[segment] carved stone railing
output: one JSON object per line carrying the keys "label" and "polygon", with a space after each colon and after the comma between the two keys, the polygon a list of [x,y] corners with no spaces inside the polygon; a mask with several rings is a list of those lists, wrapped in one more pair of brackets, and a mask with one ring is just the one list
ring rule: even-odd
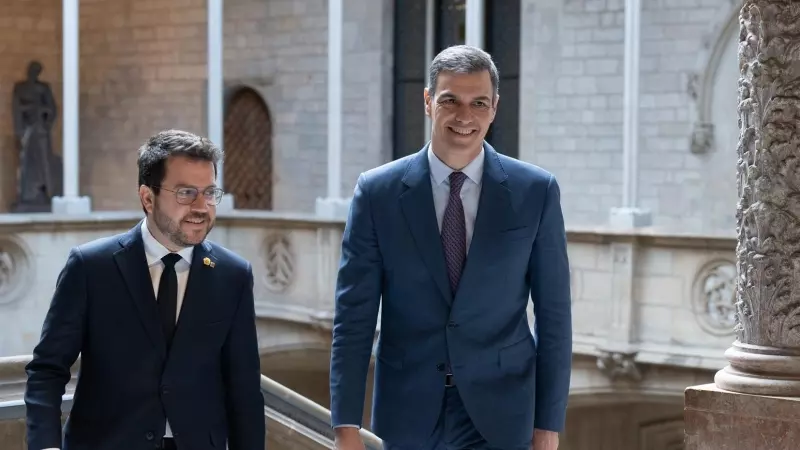
{"label": "carved stone railing", "polygon": [[[261,391],[264,399],[268,438],[274,446],[268,444],[266,448],[309,449],[320,448],[333,449],[334,434],[331,424],[331,414],[329,410],[265,376],[261,376]],[[0,404],[0,436],[7,435],[16,436],[21,442],[24,430],[25,406],[23,399],[25,387],[25,365],[32,359],[29,355],[6,358],[0,358]],[[363,429],[359,431],[368,450],[379,450],[383,448],[382,441],[372,433]],[[67,388],[62,403],[62,411],[67,415],[71,409],[74,387],[74,380]],[[17,450],[13,443],[4,443],[3,450]],[[73,374],[77,373],[78,365],[73,368]],[[19,450],[23,448],[20,441]]]}
{"label": "carved stone railing", "polygon": [[617,231],[605,229],[573,229],[568,232],[573,298],[574,354],[596,356],[597,367],[610,379],[641,380],[641,364],[711,371],[725,366],[724,352],[735,338],[735,237],[664,234],[653,230]]}
{"label": "carved stone railing", "polygon": [[[575,354],[596,357],[599,368],[610,377],[637,379],[640,364],[663,365],[694,369],[717,370],[725,365],[724,352],[734,340],[734,317],[735,237],[731,236],[703,236],[664,234],[650,229],[627,231],[569,228],[568,234],[572,279]],[[236,211],[220,215],[210,237],[253,263],[257,316],[268,323],[259,329],[260,347],[305,348],[312,345],[324,351],[329,345],[335,282],[344,222],[309,216],[246,211]],[[11,261],[4,283],[0,290],[0,355],[30,353],[38,338],[56,279],[70,247],[129,229],[141,219],[140,212],[98,213],[83,217],[58,217],[50,215],[0,215],[0,254],[10,255],[0,260]],[[313,343],[306,337],[289,342],[299,329],[316,330]]]}
{"label": "carved stone railing", "polygon": [[[248,211],[233,211],[219,216],[209,238],[245,257],[254,265],[256,311],[258,317],[324,328],[330,323],[333,306],[333,292],[343,225],[341,221],[324,220],[314,216]],[[112,213],[96,213],[87,216],[23,215],[0,215],[0,356],[30,353],[37,341],[58,275],[64,264],[70,248],[95,239],[127,231],[141,219],[141,212],[116,212]]]}

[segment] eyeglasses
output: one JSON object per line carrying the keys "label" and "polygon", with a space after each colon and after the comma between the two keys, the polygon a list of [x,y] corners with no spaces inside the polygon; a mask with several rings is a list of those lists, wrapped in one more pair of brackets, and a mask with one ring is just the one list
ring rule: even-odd
{"label": "eyeglasses", "polygon": [[[174,193],[177,203],[184,205],[189,205],[195,202],[200,193],[199,189],[192,187],[182,187],[175,190],[168,189],[160,186],[151,186],[151,188],[157,188]],[[208,205],[217,205],[221,202],[224,192],[221,188],[211,187],[202,191],[205,200]]]}

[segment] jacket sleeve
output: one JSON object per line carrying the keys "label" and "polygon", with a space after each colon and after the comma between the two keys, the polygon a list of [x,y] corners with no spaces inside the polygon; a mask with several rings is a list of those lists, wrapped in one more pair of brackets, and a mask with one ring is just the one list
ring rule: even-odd
{"label": "jacket sleeve", "polygon": [[535,428],[559,432],[564,429],[571,374],[572,348],[572,334],[570,272],[567,250],[566,234],[560,200],[560,190],[556,179],[551,175],[545,194],[543,210],[529,263],[529,274],[531,281],[531,293],[534,309],[537,344]]}
{"label": "jacket sleeve", "polygon": [[230,330],[222,349],[223,373],[226,389],[226,403],[229,431],[228,445],[230,450],[264,450],[266,435],[264,409],[264,399],[261,393],[260,384],[261,377],[253,290],[254,280],[251,266],[248,264],[245,280],[236,313]]}
{"label": "jacket sleeve", "polygon": [[66,385],[71,379],[71,367],[75,362],[82,348],[87,309],[87,277],[86,270],[80,250],[76,247],[70,251],[66,264],[57,278],[55,291],[45,318],[39,342],[33,352],[32,361],[26,366],[27,384],[24,398],[27,410],[26,415],[27,443],[29,449],[61,448],[61,405]]}
{"label": "jacket sleeve", "polygon": [[332,426],[361,425],[365,398],[366,380],[374,337],[381,294],[382,276],[382,261],[378,243],[366,176],[362,174],[358,178],[343,236],[340,265],[336,284],[330,378]]}

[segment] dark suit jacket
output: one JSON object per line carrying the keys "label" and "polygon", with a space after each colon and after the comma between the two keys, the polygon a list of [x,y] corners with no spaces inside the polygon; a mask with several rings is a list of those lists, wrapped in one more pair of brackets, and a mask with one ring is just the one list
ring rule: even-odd
{"label": "dark suit jacket", "polygon": [[[249,263],[228,250],[207,241],[196,246],[177,327],[169,354],[159,323],[156,300],[145,257],[140,224],[125,234],[97,240],[73,249],[58,279],[52,302],[44,322],[41,338],[27,367],[28,380],[26,393],[28,449],[35,450],[52,447],[68,450],[152,450],[164,432],[166,413],[178,445],[194,450],[224,449],[227,438],[231,450],[263,450],[265,445],[264,405],[260,389],[260,367],[254,314],[253,277]],[[80,352],[81,364],[72,410],[62,436],[60,404],[71,369]],[[214,267],[202,263],[205,257],[214,262]]]}
{"label": "dark suit jacket", "polygon": [[[365,386],[379,303],[382,297],[381,333],[377,347],[372,422],[372,428],[382,439],[397,444],[424,442],[433,430],[442,407],[446,363],[451,365],[460,396],[476,428],[493,447],[508,448],[527,445],[532,437],[534,427],[558,432],[563,429],[570,381],[572,346],[570,283],[567,247],[558,184],[552,175],[540,168],[499,154],[486,143],[483,180],[473,237],[458,291],[450,293],[440,235],[436,220],[426,147],[417,153],[364,173],[359,177],[344,235],[336,292],[330,383],[333,425],[361,424]],[[531,297],[536,317],[536,330],[532,335],[525,312]]]}

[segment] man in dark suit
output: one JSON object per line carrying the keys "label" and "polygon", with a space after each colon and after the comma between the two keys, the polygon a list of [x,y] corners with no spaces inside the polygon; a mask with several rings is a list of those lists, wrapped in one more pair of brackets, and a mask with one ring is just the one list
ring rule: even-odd
{"label": "man in dark suit", "polygon": [[[572,343],[569,265],[558,183],[553,175],[536,166],[501,155],[483,141],[498,106],[498,73],[490,56],[478,48],[458,45],[444,50],[432,61],[428,89],[424,92],[425,110],[432,120],[431,141],[419,152],[369,171],[359,176],[344,234],[336,292],[330,382],[333,421],[339,450],[363,449],[357,429],[361,424],[366,380],[379,305],[382,299],[381,334],[377,345],[372,430],[392,449],[518,449],[555,450],[564,425],[570,380]],[[532,334],[525,312],[531,297],[537,322]]]}
{"label": "man in dark suit", "polygon": [[[69,450],[224,449],[227,443],[231,450],[264,450],[265,442],[263,398],[260,392],[260,367],[255,323],[252,268],[248,262],[228,250],[205,239],[214,224],[216,207],[223,194],[214,184],[221,151],[207,139],[173,129],[153,136],[139,151],[139,197],[147,217],[128,232],[73,248],[59,277],[40,340],[27,367],[27,441],[29,450],[58,449]],[[62,437],[60,405],[71,367],[80,353],[81,365],[73,406]]]}

